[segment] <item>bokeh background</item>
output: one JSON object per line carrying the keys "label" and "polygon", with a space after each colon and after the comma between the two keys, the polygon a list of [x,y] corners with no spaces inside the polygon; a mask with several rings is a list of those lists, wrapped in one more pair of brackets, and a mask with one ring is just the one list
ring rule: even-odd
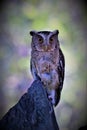
{"label": "bokeh background", "polygon": [[64,85],[61,97],[61,100],[59,104],[55,109],[56,118],[60,128],[60,130],[78,130],[79,126],[84,126],[87,122],[87,66],[86,68],[87,62],[86,54],[87,46],[87,26],[86,21],[87,23],[86,1],[82,0],[83,1],[77,0],[22,0],[3,0],[0,4],[0,120],[6,112],[13,106],[16,104],[21,97],[27,90],[33,81],[33,79],[30,70],[30,59],[31,45],[30,47],[31,38],[29,34],[29,30],[53,30],[58,29],[60,33],[59,34],[59,39],[61,47],[65,56],[66,63],[65,74],[65,78]]}

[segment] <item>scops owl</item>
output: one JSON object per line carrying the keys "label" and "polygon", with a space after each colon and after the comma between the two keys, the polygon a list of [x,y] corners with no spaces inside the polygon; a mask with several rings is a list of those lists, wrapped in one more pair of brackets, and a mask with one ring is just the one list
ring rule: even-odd
{"label": "scops owl", "polygon": [[53,30],[55,31],[30,31],[30,35],[32,36],[31,49],[32,47],[31,56],[31,71],[34,78],[35,79],[40,78],[44,85],[47,91],[48,99],[51,100],[52,104],[55,106],[57,105],[60,99],[61,91],[63,87],[64,76],[65,68],[65,61],[64,56],[60,48],[59,40],[58,39],[58,35],[59,31],[57,30]]}

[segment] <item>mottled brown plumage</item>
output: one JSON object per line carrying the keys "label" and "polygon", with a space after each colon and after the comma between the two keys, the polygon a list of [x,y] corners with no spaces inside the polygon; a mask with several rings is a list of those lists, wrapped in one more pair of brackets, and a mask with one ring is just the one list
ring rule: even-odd
{"label": "mottled brown plumage", "polygon": [[[30,33],[32,37],[32,41],[31,46],[32,49],[31,54],[31,68],[32,74],[35,80],[38,76],[44,84],[44,85],[46,88],[48,94],[48,98],[51,99],[52,103],[55,105],[57,105],[59,99],[57,98],[60,97],[60,94],[61,89],[63,85],[64,75],[64,68],[65,64],[64,57],[60,48],[59,42],[58,39],[58,30],[56,30],[52,32],[50,31],[41,31],[39,32],[35,31],[31,31]],[[62,81],[60,81],[60,76],[63,73],[62,77]],[[60,70],[62,66],[62,70],[60,72]],[[58,93],[59,93],[59,95],[57,95]],[[62,59],[61,57],[62,55]],[[60,91],[58,92],[56,91]]]}

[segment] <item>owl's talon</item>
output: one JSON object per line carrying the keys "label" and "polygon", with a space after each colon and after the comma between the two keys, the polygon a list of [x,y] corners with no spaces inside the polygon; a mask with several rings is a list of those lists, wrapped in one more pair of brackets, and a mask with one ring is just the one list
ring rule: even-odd
{"label": "owl's talon", "polygon": [[51,96],[53,95],[49,95],[48,97],[49,101],[53,104],[51,105],[55,105],[55,101],[53,97]]}

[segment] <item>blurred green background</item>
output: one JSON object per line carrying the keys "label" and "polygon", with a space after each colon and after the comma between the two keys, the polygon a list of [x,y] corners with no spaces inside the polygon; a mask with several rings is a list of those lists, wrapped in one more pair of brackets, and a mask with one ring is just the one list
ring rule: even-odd
{"label": "blurred green background", "polygon": [[82,2],[78,0],[41,0],[7,0],[0,3],[0,40],[0,120],[3,116],[11,107],[15,105],[31,84],[33,80],[30,70],[30,56],[31,48],[30,44],[31,42],[31,38],[29,35],[29,31],[34,30],[52,30],[59,29],[59,39],[61,47],[65,56],[66,63],[65,74],[65,78],[64,85],[59,105],[55,108],[56,118],[59,124],[60,130],[77,130],[81,126],[85,125],[87,122],[87,100],[86,102],[87,94],[87,67],[86,69],[87,61],[86,57],[87,43],[86,41],[87,37],[87,26],[86,24],[87,20],[86,3]]}

